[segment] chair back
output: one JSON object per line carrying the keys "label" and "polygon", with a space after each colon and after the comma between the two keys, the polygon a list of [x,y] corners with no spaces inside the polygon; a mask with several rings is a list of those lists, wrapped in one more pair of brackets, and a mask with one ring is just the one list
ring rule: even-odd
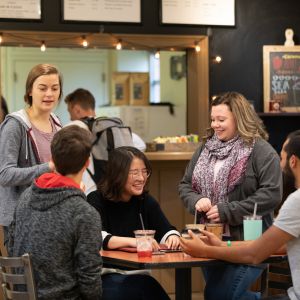
{"label": "chair back", "polygon": [[[0,257],[0,279],[3,292],[5,300],[36,300],[37,298],[36,289],[33,274],[33,270],[29,253],[24,255],[20,257]],[[25,285],[26,287],[25,291],[20,289],[20,291],[15,289],[15,285]],[[20,274],[16,272],[17,268],[25,271]]]}

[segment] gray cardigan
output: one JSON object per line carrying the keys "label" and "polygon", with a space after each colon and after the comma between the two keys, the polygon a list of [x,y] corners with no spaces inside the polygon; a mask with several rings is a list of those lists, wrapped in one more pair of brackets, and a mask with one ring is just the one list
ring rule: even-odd
{"label": "gray cardigan", "polygon": [[[31,129],[31,124],[24,109],[20,111],[7,115],[0,127],[0,213],[0,225],[8,226],[12,220],[15,207],[21,194],[32,182],[36,178],[42,174],[50,171],[48,163],[41,164],[40,161],[34,135]],[[52,118],[58,130],[61,127],[59,121],[53,113]]]}
{"label": "gray cardigan", "polygon": [[[249,159],[244,177],[240,184],[231,191],[228,196],[228,202],[217,204],[221,222],[229,224],[231,236],[233,240],[243,240],[243,216],[252,214],[255,202],[257,202],[258,206],[257,214],[263,216],[263,231],[273,224],[273,211],[281,201],[282,195],[282,173],[280,167],[280,163],[279,156],[269,143],[262,139],[258,139],[255,143],[254,147]],[[190,213],[194,214],[196,202],[204,196],[194,191],[191,184],[193,171],[202,150],[202,145],[194,154],[187,168],[184,176],[179,185],[179,194],[185,206]]]}

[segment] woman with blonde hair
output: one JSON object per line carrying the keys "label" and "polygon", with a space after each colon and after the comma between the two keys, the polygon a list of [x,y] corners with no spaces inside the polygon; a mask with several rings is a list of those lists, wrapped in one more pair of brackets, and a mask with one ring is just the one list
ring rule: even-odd
{"label": "woman with blonde hair", "polygon": [[33,67],[29,73],[27,78],[24,99],[27,107],[18,111],[7,115],[0,128],[0,223],[4,228],[4,232],[6,233],[7,226],[12,222],[14,210],[20,195],[32,182],[36,178],[42,174],[54,170],[54,165],[51,159],[50,144],[54,135],[61,127],[60,120],[52,113],[61,98],[62,92],[62,76],[55,66],[48,64],[40,64]]}
{"label": "woman with blonde hair", "polygon": [[[179,185],[179,194],[185,206],[193,214],[198,211],[198,221],[202,223],[224,223],[224,238],[232,240],[243,240],[243,216],[252,214],[257,202],[257,214],[262,216],[263,231],[273,224],[273,211],[280,202],[282,195],[282,177],[279,156],[267,141],[268,135],[264,129],[262,122],[244,96],[236,92],[227,92],[216,97],[211,104],[211,124],[202,144],[194,154]],[[217,299],[229,300],[236,299],[260,299],[259,293],[246,291],[262,272],[262,267],[256,267],[245,265],[232,265],[228,264],[220,267],[212,267],[202,268],[206,282],[205,295],[206,300]]]}

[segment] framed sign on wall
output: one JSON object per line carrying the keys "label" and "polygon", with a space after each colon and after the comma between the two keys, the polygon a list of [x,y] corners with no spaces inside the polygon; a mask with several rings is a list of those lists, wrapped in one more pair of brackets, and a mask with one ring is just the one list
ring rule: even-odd
{"label": "framed sign on wall", "polygon": [[173,0],[161,0],[161,24],[171,24],[194,25],[206,25],[229,26],[235,26],[235,0],[195,0],[191,1]]}
{"label": "framed sign on wall", "polygon": [[149,103],[149,74],[147,73],[131,73],[130,76],[130,99],[129,101],[130,105],[148,105]]}
{"label": "framed sign on wall", "polygon": [[0,19],[4,19],[29,20],[35,20],[40,21],[41,19],[41,0],[1,0],[0,3]]}
{"label": "framed sign on wall", "polygon": [[129,23],[141,23],[141,0],[115,0],[117,1],[105,0],[64,0],[62,1],[63,17],[63,21],[106,22]]}
{"label": "framed sign on wall", "polygon": [[125,72],[114,72],[112,75],[112,83],[111,87],[112,91],[112,99],[111,104],[114,105],[128,105],[129,103],[129,73]]}
{"label": "framed sign on wall", "polygon": [[264,112],[300,112],[300,46],[263,46],[263,54],[264,98]]}

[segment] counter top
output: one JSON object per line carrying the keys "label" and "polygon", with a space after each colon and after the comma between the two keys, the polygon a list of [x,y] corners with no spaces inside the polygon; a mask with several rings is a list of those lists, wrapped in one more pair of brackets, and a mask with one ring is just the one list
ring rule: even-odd
{"label": "counter top", "polygon": [[151,161],[171,161],[186,160],[190,160],[193,154],[193,152],[170,152],[159,151],[155,152],[145,152],[146,157]]}

